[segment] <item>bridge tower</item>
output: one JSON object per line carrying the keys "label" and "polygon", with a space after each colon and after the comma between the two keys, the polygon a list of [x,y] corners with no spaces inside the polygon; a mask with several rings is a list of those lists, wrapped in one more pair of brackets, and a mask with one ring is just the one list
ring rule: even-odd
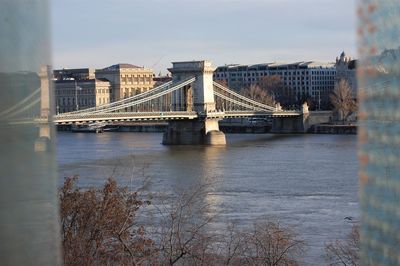
{"label": "bridge tower", "polygon": [[41,83],[40,88],[41,93],[40,102],[40,122],[38,126],[39,128],[39,138],[35,142],[34,147],[35,151],[39,152],[43,152],[48,150],[52,132],[51,131],[50,119],[51,117],[51,106],[50,102],[51,96],[51,88],[52,84],[50,80],[51,70],[50,66],[46,66],[42,65],[40,69],[39,75]]}
{"label": "bridge tower", "polygon": [[218,119],[208,117],[208,113],[215,111],[215,105],[213,87],[213,73],[214,69],[210,61],[188,61],[184,62],[173,62],[173,67],[168,70],[172,73],[172,79],[174,83],[182,81],[194,77],[197,79],[191,84],[184,87],[184,93],[177,95],[173,95],[172,105],[177,106],[179,102],[184,102],[185,111],[195,111],[198,115],[199,119],[180,121],[171,121],[163,138],[163,143],[171,145],[176,144],[189,144],[226,145],[225,134],[219,130]]}

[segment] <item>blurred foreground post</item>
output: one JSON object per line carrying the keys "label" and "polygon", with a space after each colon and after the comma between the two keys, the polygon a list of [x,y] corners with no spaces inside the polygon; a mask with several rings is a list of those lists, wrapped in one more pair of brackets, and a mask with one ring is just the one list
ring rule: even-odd
{"label": "blurred foreground post", "polygon": [[360,127],[359,128],[360,195],[362,212],[361,229],[361,265],[400,265],[400,171],[400,47],[400,6],[398,1],[392,0],[359,0],[358,5],[358,46],[360,58],[360,66],[358,70],[360,110],[358,114]]}
{"label": "blurred foreground post", "polygon": [[57,175],[56,177],[53,127],[51,123],[52,108],[50,63],[49,12],[49,4],[47,0],[26,1],[14,0],[3,0],[0,4],[0,94],[0,241],[0,256],[2,265],[61,265],[57,191]]}

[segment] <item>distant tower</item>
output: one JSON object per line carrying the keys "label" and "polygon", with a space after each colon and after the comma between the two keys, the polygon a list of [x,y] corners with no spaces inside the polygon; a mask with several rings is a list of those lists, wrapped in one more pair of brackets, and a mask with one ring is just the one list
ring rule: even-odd
{"label": "distant tower", "polygon": [[34,147],[35,151],[40,152],[44,152],[48,150],[50,144],[51,136],[51,101],[50,103],[51,95],[51,88],[52,84],[50,80],[51,70],[49,66],[41,66],[39,74],[41,85],[40,89],[41,93],[40,104],[40,121],[38,126],[39,128],[39,138],[35,142]]}
{"label": "distant tower", "polygon": [[336,61],[335,66],[336,68],[335,85],[342,79],[347,81],[353,92],[355,98],[357,91],[356,69],[356,60],[355,60],[348,56],[346,54],[343,50],[339,57],[336,57]]}
{"label": "distant tower", "polygon": [[173,97],[172,105],[177,107],[179,102],[185,102],[185,111],[196,112],[200,118],[187,121],[170,121],[167,129],[164,134],[163,141],[164,144],[192,144],[225,145],[226,141],[224,133],[219,130],[218,119],[207,117],[208,112],[213,112],[215,109],[213,77],[212,77],[214,69],[210,61],[202,61],[173,62],[173,67],[168,69],[172,74],[172,81],[176,83],[195,77],[195,81],[190,85],[185,86],[182,94],[176,93]]}

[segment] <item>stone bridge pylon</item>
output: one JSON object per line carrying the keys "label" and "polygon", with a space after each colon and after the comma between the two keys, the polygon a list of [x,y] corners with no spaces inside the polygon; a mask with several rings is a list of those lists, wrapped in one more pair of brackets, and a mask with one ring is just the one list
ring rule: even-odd
{"label": "stone bridge pylon", "polygon": [[183,92],[175,91],[172,100],[172,108],[183,101],[187,111],[194,111],[198,114],[198,118],[190,120],[180,120],[171,121],[163,137],[163,144],[172,145],[188,144],[195,145],[203,144],[208,145],[225,145],[226,141],[224,133],[219,130],[218,119],[209,117],[208,112],[215,112],[215,108],[213,81],[213,73],[214,69],[210,61],[188,61],[186,62],[173,62],[173,67],[168,70],[172,73],[173,82],[179,82],[190,78],[195,77],[195,81],[184,88]]}

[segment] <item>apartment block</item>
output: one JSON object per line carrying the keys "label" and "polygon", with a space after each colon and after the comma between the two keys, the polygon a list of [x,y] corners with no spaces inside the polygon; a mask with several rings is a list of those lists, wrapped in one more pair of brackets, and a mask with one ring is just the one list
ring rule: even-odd
{"label": "apartment block", "polygon": [[326,63],[309,61],[307,62],[283,63],[270,63],[250,65],[231,65],[221,66],[216,69],[214,73],[214,80],[225,82],[229,87],[238,91],[248,87],[252,84],[260,84],[263,78],[267,76],[280,76],[285,87],[290,89],[297,100],[299,100],[305,97],[310,97],[316,101],[328,102],[330,94],[334,88],[336,69],[334,63]]}

